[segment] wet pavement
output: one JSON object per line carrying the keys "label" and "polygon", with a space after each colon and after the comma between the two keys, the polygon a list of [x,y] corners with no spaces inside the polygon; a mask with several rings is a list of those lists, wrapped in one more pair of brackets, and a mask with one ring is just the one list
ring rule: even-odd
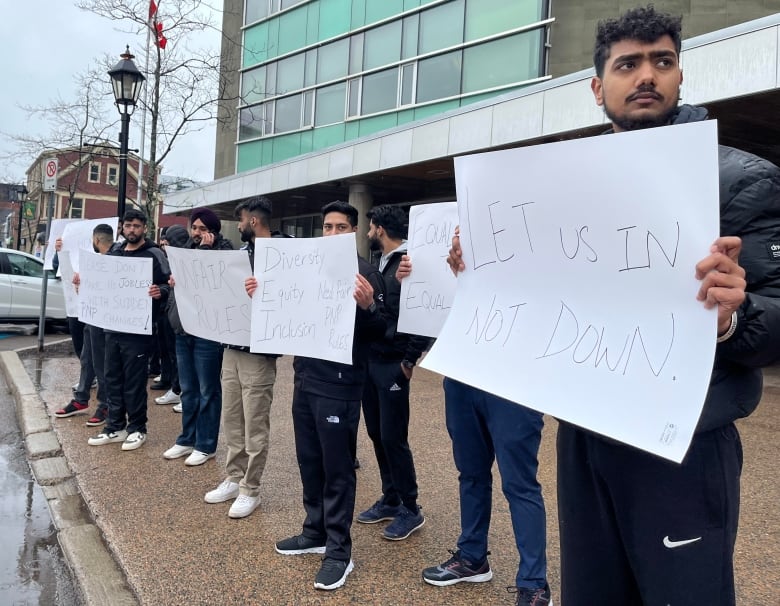
{"label": "wet pavement", "polygon": [[41,489],[32,477],[14,411],[14,403],[4,379],[0,373],[0,458],[0,536],[3,544],[0,550],[0,604],[11,606],[31,605],[48,606],[78,606],[81,602],[69,570],[61,552],[46,500]]}
{"label": "wet pavement", "polygon": [[[280,359],[272,413],[271,446],[266,471],[261,483],[261,507],[247,519],[233,521],[226,516],[229,504],[207,505],[202,496],[223,479],[224,450],[220,444],[216,459],[194,468],[185,467],[182,460],[166,461],[161,456],[179,434],[181,418],[168,407],[150,403],[163,392],[149,392],[149,437],[141,449],[123,453],[117,444],[91,448],[85,441],[98,430],[85,427],[86,415],[54,420],[50,413],[66,402],[78,371],[78,360],[71,356],[41,360],[31,357],[22,360],[27,373],[40,388],[40,396],[81,496],[139,603],[147,606],[187,605],[358,604],[471,606],[513,604],[513,598],[505,589],[512,584],[517,563],[509,515],[496,471],[490,541],[493,582],[440,588],[427,585],[420,579],[421,568],[444,561],[455,546],[459,525],[457,476],[444,423],[441,377],[417,368],[413,381],[410,438],[418,474],[420,501],[427,519],[425,526],[406,541],[390,542],[380,538],[382,524],[353,526],[355,568],[344,587],[334,592],[315,591],[312,580],[320,562],[317,556],[284,557],[274,553],[273,542],[299,532],[303,517],[300,484],[294,450],[291,415],[292,374],[290,357]],[[764,401],[755,414],[739,423],[745,452],[740,530],[735,557],[738,605],[780,605],[780,485],[776,468],[780,455],[780,367],[768,371]],[[558,606],[559,566],[555,482],[555,420],[547,420],[540,451],[540,475],[548,512],[548,577]],[[357,451],[363,467],[358,471],[357,510],[370,506],[379,495],[378,473],[370,443],[362,427]]]}

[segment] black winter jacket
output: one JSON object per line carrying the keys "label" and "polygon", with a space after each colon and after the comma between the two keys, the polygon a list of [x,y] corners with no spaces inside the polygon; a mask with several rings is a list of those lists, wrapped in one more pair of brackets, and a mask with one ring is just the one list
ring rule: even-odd
{"label": "black winter jacket", "polygon": [[366,374],[366,366],[369,348],[372,341],[380,338],[384,335],[386,328],[382,307],[385,291],[383,279],[378,269],[358,256],[358,270],[371,284],[374,290],[374,299],[377,309],[371,312],[356,306],[355,326],[352,352],[353,364],[349,365],[327,360],[296,356],[293,363],[295,388],[305,392],[341,400],[361,400]]}
{"label": "black winter jacket", "polygon": [[[130,251],[126,250],[127,242],[115,243],[106,254],[110,256],[121,256],[135,258],[151,258],[153,270],[152,283],[160,287],[161,294],[161,298],[152,300],[152,319],[154,323],[159,313],[165,309],[170,290],[168,283],[170,275],[170,269],[167,259],[161,249],[152,240],[145,238],[143,244],[137,249]],[[114,331],[106,330],[106,332],[118,332]]]}
{"label": "black winter jacket", "polygon": [[385,286],[384,307],[384,314],[387,325],[384,338],[374,341],[371,345],[371,359],[387,361],[395,361],[408,360],[416,364],[422,353],[431,347],[433,339],[418,335],[414,335],[398,332],[397,327],[400,305],[401,283],[396,279],[395,275],[402,257],[407,252],[405,244],[391,254],[385,266],[381,271]]}
{"label": "black winter jacket", "polygon": [[[724,236],[738,236],[743,240],[739,262],[746,272],[746,299],[738,312],[737,330],[731,338],[717,346],[710,386],[696,431],[711,430],[748,415],[758,406],[762,392],[762,367],[780,359],[780,169],[768,161],[747,152],[721,145],[719,149],[720,191],[720,233]],[[671,123],[676,124],[706,120],[707,110],[683,104]]]}

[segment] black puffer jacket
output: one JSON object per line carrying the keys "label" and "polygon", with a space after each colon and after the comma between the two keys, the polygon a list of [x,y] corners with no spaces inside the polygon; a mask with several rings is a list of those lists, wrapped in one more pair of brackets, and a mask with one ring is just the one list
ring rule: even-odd
{"label": "black puffer jacket", "polygon": [[[724,236],[738,236],[743,240],[739,263],[746,270],[747,292],[746,300],[739,310],[737,330],[731,338],[717,346],[711,382],[697,431],[707,431],[748,415],[758,406],[762,392],[762,368],[780,359],[780,169],[766,160],[740,150],[720,145],[719,150],[720,190],[720,233]],[[708,111],[699,107],[682,105],[671,123],[676,124],[706,120]]]}
{"label": "black puffer jacket", "polygon": [[358,256],[358,270],[371,284],[374,290],[374,299],[377,309],[373,312],[356,307],[355,323],[352,353],[353,364],[349,365],[327,360],[296,356],[293,363],[295,388],[305,392],[341,400],[361,400],[366,374],[368,350],[372,341],[383,337],[386,327],[382,306],[384,295],[384,284],[382,276],[378,269]]}

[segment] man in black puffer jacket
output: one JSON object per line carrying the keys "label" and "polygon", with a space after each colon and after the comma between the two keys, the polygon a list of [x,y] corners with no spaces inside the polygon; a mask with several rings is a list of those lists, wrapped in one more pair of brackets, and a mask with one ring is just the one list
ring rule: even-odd
{"label": "man in black puffer jacket", "polygon": [[[562,599],[566,606],[617,605],[732,606],[735,602],[733,554],[738,525],[742,450],[734,421],[753,412],[763,392],[761,367],[778,359],[780,351],[780,257],[774,251],[780,247],[780,168],[744,151],[721,146],[719,152],[720,178],[721,234],[710,254],[696,266],[697,278],[701,281],[700,300],[718,309],[718,342],[710,386],[698,426],[685,460],[679,465],[562,422],[558,434],[558,498],[561,545]],[[677,105],[682,73],[679,64],[681,19],[657,12],[651,7],[630,10],[620,18],[599,23],[594,60],[597,74],[592,85],[598,106],[603,105],[615,132],[705,120],[708,112],[701,108]],[[658,157],[659,178],[663,178],[663,157]]]}

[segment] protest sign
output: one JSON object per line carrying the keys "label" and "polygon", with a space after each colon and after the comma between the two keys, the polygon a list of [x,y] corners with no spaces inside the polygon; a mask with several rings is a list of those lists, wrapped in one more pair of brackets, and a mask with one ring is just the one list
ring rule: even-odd
{"label": "protest sign", "polygon": [[96,226],[102,224],[108,224],[112,229],[113,239],[115,239],[116,229],[118,222],[116,217],[93,219],[81,220],[69,223],[66,225],[62,234],[62,250],[70,252],[71,265],[76,272],[80,272],[80,265],[79,254],[82,249],[92,250],[93,235],[93,231]]}
{"label": "protest sign", "polygon": [[451,307],[455,292],[456,280],[446,261],[454,230],[458,223],[457,202],[446,202],[414,206],[410,209],[407,253],[412,260],[412,274],[401,282],[401,289],[398,328],[399,332],[434,337],[438,336]]}
{"label": "protest sign", "polygon": [[249,346],[251,307],[251,301],[245,290],[244,281],[252,272],[247,252],[243,250],[209,250],[185,249],[168,246],[166,250],[175,284],[174,291],[178,313],[184,330],[189,334],[217,342],[240,346]]}
{"label": "protest sign", "polygon": [[152,258],[135,258],[112,255],[102,255],[84,249],[80,251],[79,321],[104,329],[133,334],[152,335],[152,300],[148,293],[153,280]]}
{"label": "protest sign", "polygon": [[259,285],[252,299],[251,341],[250,348],[252,352],[300,355],[351,364],[356,304],[353,297],[354,284],[358,270],[355,233],[317,238],[264,238],[255,240],[254,274]]}
{"label": "protest sign", "polygon": [[62,236],[62,235],[67,224],[78,221],[80,219],[52,219],[49,238],[44,254],[44,269],[53,270],[53,259],[56,252],[54,242]]}
{"label": "protest sign", "polygon": [[717,311],[706,309],[696,298],[700,283],[694,277],[695,264],[706,256],[719,231],[717,127],[710,121],[468,156],[455,160],[462,249],[466,270],[459,275],[455,301],[437,341],[422,366],[677,462],[683,460],[707,394],[715,347]]}
{"label": "protest sign", "polygon": [[58,255],[59,263],[59,267],[61,275],[61,282],[63,290],[67,316],[77,318],[79,313],[78,297],[75,285],[73,283],[74,272],[70,260],[70,253],[67,251],[61,251]]}

